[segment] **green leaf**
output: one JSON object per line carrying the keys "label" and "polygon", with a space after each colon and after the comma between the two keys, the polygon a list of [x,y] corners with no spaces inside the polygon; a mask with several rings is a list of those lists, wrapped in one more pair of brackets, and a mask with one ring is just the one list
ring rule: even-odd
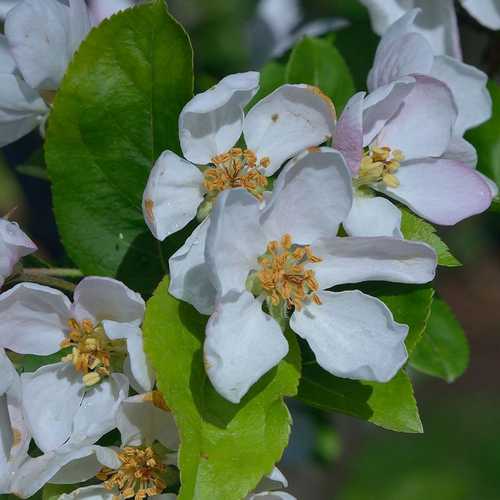
{"label": "green leaf", "polygon": [[248,106],[249,109],[260,100],[275,90],[280,86],[286,83],[285,73],[286,69],[285,65],[273,61],[266,64],[260,71],[260,84],[258,93],[254,97]]}
{"label": "green leaf", "polygon": [[354,287],[361,290],[369,295],[376,297],[386,304],[393,314],[395,321],[408,325],[409,329],[408,335],[405,342],[408,352],[411,353],[422,337],[426,328],[431,313],[431,309],[434,293],[433,288],[429,285],[413,285],[379,282],[358,285]]}
{"label": "green leaf", "polygon": [[293,335],[289,338],[290,352],[286,359],[262,378],[237,406],[223,399],[212,387],[205,373],[202,350],[206,318],[198,314],[191,306],[178,301],[167,293],[169,279],[165,279],[148,302],[144,327],[145,349],[157,373],[158,385],[175,416],[181,437],[179,461],[182,488],[178,500],[228,500],[241,499],[256,486],[263,475],[270,472],[274,464],[279,460],[288,441],[291,421],[289,413],[283,401],[284,397],[296,394],[300,370],[300,351]]}
{"label": "green leaf", "polygon": [[47,132],[46,159],[52,184],[55,214],[64,245],[70,257],[85,274],[117,276],[133,288],[151,292],[163,273],[159,245],[150,234],[143,220],[141,200],[150,169],[161,152],[166,149],[179,150],[177,121],[180,110],[192,94],[193,79],[191,46],[185,31],[168,13],[163,1],[158,0],[119,13],[95,28],[82,44],[70,65],[54,103]]}
{"label": "green leaf", "polygon": [[42,496],[42,500],[58,500],[59,496],[65,493],[69,493],[75,490],[79,487],[77,484],[67,485],[51,484],[47,484],[43,490]]}
{"label": "green leaf", "polygon": [[348,67],[339,52],[331,43],[326,40],[305,37],[296,45],[291,54],[286,70],[286,78],[289,83],[305,83],[319,87],[323,92],[331,98],[339,115],[346,103],[355,91],[353,80]]}
{"label": "green leaf", "polygon": [[301,383],[299,387],[298,398],[308,405],[330,412],[338,412],[362,419],[389,430],[400,432],[419,433],[423,431],[411,383],[405,372],[401,371],[389,382],[384,384],[371,382],[357,381],[335,377],[321,368],[314,360],[310,359],[303,363]]}
{"label": "green leaf", "polygon": [[433,247],[437,254],[438,258],[438,264],[443,266],[452,267],[461,266],[461,263],[451,253],[448,247],[440,238],[436,232],[436,228],[416,215],[411,212],[406,208],[400,206],[402,213],[401,229],[405,239],[424,242]]}
{"label": "green leaf", "polygon": [[[472,130],[467,133],[466,138],[474,145],[477,150],[478,156],[478,170],[492,179],[500,186],[500,89],[500,85],[493,81],[488,82],[488,89],[492,97],[493,107],[491,119],[479,127]],[[497,198],[495,203],[497,211],[500,204],[500,200]]]}
{"label": "green leaf", "polygon": [[411,366],[421,372],[452,382],[464,373],[469,361],[469,350],[467,340],[461,326],[446,303],[440,299],[435,299],[433,304],[430,319],[424,336],[412,354],[410,360]]}

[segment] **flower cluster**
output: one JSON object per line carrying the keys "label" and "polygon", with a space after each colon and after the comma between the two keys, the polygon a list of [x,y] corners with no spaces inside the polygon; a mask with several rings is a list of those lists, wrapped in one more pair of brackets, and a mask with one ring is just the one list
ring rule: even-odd
{"label": "flower cluster", "polygon": [[[170,294],[208,317],[204,339],[203,366],[214,389],[230,403],[239,404],[255,383],[284,359],[290,350],[286,335],[296,334],[311,349],[319,366],[336,377],[386,383],[406,364],[408,326],[397,322],[383,301],[356,288],[368,281],[423,285],[435,279],[437,252],[427,243],[405,239],[401,227],[402,205],[433,224],[450,225],[486,210],[497,193],[495,185],[476,170],[475,148],[462,137],[467,130],[487,120],[492,110],[484,74],[456,59],[437,53],[413,23],[420,12],[413,9],[396,21],[383,35],[368,80],[367,91],[353,95],[338,118],[333,101],[317,87],[304,84],[284,84],[248,108],[259,90],[259,72],[232,74],[186,103],[179,117],[179,136],[183,157],[165,150],[152,167],[142,201],[144,220],[154,237],[161,241],[196,221],[195,230],[169,259]],[[86,276],[75,286],[70,297],[56,287],[24,280],[20,261],[37,247],[12,221],[0,218],[0,412],[2,440],[0,451],[0,492],[28,498],[48,483],[75,485],[73,492],[62,494],[60,499],[175,498],[179,436],[174,416],[156,386],[155,375],[144,350],[142,326],[146,308],[143,297],[112,277]],[[0,42],[0,101],[1,145],[14,141],[45,121],[70,59],[91,28],[113,12],[131,6],[131,1],[21,0],[10,4]],[[276,468],[248,498],[293,499],[282,490],[288,483]],[[36,357],[39,368],[19,374],[17,360],[24,356]],[[120,437],[120,447],[106,445],[116,431]]]}

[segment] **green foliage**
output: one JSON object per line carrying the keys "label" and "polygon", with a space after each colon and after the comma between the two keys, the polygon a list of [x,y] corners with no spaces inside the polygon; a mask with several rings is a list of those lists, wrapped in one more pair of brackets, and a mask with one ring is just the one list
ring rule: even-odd
{"label": "green foliage", "polygon": [[436,228],[416,215],[411,212],[406,208],[400,206],[402,213],[401,229],[405,239],[409,240],[420,241],[428,244],[433,247],[437,254],[438,258],[438,264],[447,267],[456,267],[462,265],[451,253],[448,247],[440,238],[436,232]]}
{"label": "green foliage", "polygon": [[339,52],[331,43],[325,40],[306,37],[296,45],[291,54],[286,69],[286,80],[290,83],[305,83],[319,87],[323,92],[331,98],[339,115],[346,103],[355,91],[353,80],[348,67]]}
{"label": "green foliage", "polygon": [[450,309],[445,302],[440,299],[435,299],[432,306],[432,311],[425,334],[411,356],[410,363],[412,367],[424,373],[452,382],[463,374],[468,364],[469,356],[468,343],[462,328]]}
{"label": "green foliage", "polygon": [[[500,186],[500,89],[500,85],[493,81],[489,81],[488,88],[491,95],[493,104],[492,118],[481,126],[468,132],[466,138],[474,145],[477,150],[478,156],[478,168],[481,172],[489,177]],[[500,210],[500,200],[498,196],[492,205],[492,209],[496,211]]]}
{"label": "green foliage", "polygon": [[145,349],[157,373],[158,385],[175,416],[181,437],[179,461],[182,485],[179,500],[199,500],[206,499],[231,500],[244,497],[273,466],[280,458],[288,440],[290,429],[290,415],[283,401],[284,396],[293,396],[297,391],[300,369],[300,352],[293,335],[289,338],[290,352],[286,359],[262,378],[250,391],[239,405],[232,404],[220,397],[212,387],[205,373],[202,350],[206,318],[201,316],[190,306],[178,301],[168,294],[168,280],[166,277],[148,303],[144,327]]}
{"label": "green foliage", "polygon": [[91,32],[72,61],[56,98],[49,122],[46,145],[46,159],[52,184],[55,214],[63,242],[70,257],[85,274],[116,276],[138,291],[151,292],[163,272],[158,244],[149,233],[143,219],[141,202],[150,169],[161,152],[166,149],[179,150],[177,121],[180,110],[193,93],[192,52],[189,40],[183,29],[167,12],[163,1],[158,0],[114,15]]}
{"label": "green foliage", "polygon": [[283,64],[273,61],[265,65],[260,72],[260,87],[258,92],[254,97],[248,107],[252,107],[258,101],[268,95],[286,82],[285,75],[286,68]]}
{"label": "green foliage", "polygon": [[69,493],[81,486],[77,484],[69,485],[48,484],[43,488],[42,500],[58,500],[59,496],[65,493]]}
{"label": "green foliage", "polygon": [[335,377],[321,368],[311,357],[305,354],[298,396],[304,403],[328,412],[338,412],[362,419],[389,430],[411,433],[419,433],[423,431],[411,383],[405,372],[401,371],[389,382],[384,384],[371,382],[357,381]]}

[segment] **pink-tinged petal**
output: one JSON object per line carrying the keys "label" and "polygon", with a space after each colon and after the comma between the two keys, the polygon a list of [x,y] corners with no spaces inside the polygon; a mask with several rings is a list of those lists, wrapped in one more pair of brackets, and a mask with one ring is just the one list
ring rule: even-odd
{"label": "pink-tinged petal", "polygon": [[259,72],[248,72],[226,76],[216,85],[210,89],[193,97],[182,110],[179,119],[179,131],[181,147],[185,158],[196,164],[208,164],[214,156],[224,153],[234,146],[242,133],[244,116],[243,109],[256,93],[259,87]]}
{"label": "pink-tinged petal", "polygon": [[319,292],[322,304],[318,305],[312,302],[302,310],[293,312],[290,325],[295,332],[307,341],[315,355],[319,365],[330,373],[343,378],[358,379],[386,382],[392,378],[404,364],[408,357],[404,342],[409,328],[394,321],[392,314],[384,303],[359,291],[348,291],[339,293],[329,292]]}
{"label": "pink-tinged petal", "polygon": [[137,1],[131,0],[87,0],[88,8],[92,23],[95,26],[101,23],[105,19],[120,11],[127,9],[135,5]]}
{"label": "pink-tinged petal", "polygon": [[398,111],[402,106],[404,101],[413,89],[417,81],[412,77],[404,77],[400,79],[378,88],[366,96],[364,103],[363,124],[364,139],[363,140],[363,146],[369,145],[386,124]]}
{"label": "pink-tinged petal", "polygon": [[446,56],[441,56],[435,58],[430,75],[446,84],[452,92],[458,110],[458,114],[454,129],[454,134],[458,136],[463,136],[464,132],[486,121],[491,117],[492,111],[492,102],[491,97],[487,88],[488,76],[483,72],[473,66],[465,64],[453,58]]}
{"label": "pink-tinged petal", "polygon": [[332,101],[316,87],[302,84],[296,85],[287,84],[280,87],[257,103],[248,113],[244,122],[244,135],[247,146],[254,151],[259,159],[268,158],[270,162],[266,170],[266,175],[270,175],[277,171],[287,160],[309,147],[318,146],[331,138],[336,120],[336,113]]}
{"label": "pink-tinged petal", "polygon": [[170,151],[164,151],[156,162],[150,174],[143,196],[142,208],[145,221],[155,238],[162,241],[168,236],[178,231],[187,225],[196,215],[199,206],[203,199],[203,175],[199,168]]}
{"label": "pink-tinged petal", "polygon": [[210,270],[205,260],[205,253],[206,239],[211,217],[208,217],[197,227],[183,245],[169,260],[170,282],[169,289],[169,293],[175,297],[191,304],[202,314],[210,315],[213,311],[216,298],[216,290],[211,280]]}
{"label": "pink-tinged petal", "polygon": [[476,168],[478,160],[477,152],[474,146],[463,138],[461,137],[453,136],[446,151],[441,157],[443,159],[453,160],[464,164],[472,168]]}
{"label": "pink-tinged petal", "polygon": [[399,238],[403,238],[401,231],[401,211],[387,199],[382,197],[355,196],[352,208],[348,216],[343,223],[343,227],[350,236],[372,237],[381,236],[385,236]]}
{"label": "pink-tinged petal", "polygon": [[130,323],[136,326],[141,324],[144,316],[145,304],[140,294],[133,291],[121,282],[112,278],[102,277],[85,277],[77,286],[74,292],[74,301],[73,312],[75,317],[78,321],[89,319],[98,323],[104,320],[110,320],[122,323]]}
{"label": "pink-tinged petal", "polygon": [[457,161],[437,159],[414,162],[401,167],[397,174],[400,184],[396,189],[380,187],[380,190],[395,199],[407,205],[417,214],[433,223],[443,225],[452,225],[466,218],[484,211],[490,206],[492,200],[490,188],[475,170]]}
{"label": "pink-tinged petal", "polygon": [[71,305],[67,297],[60,291],[33,283],[20,283],[0,296],[0,315],[2,319],[0,323],[0,346],[22,354],[48,355],[60,351],[60,343],[64,340],[67,323],[70,318]]}
{"label": "pink-tinged petal", "polygon": [[483,25],[493,30],[500,30],[500,3],[496,0],[483,0],[479,1],[475,0],[460,0],[464,8]]}
{"label": "pink-tinged petal", "polygon": [[448,87],[443,83],[435,79],[424,76],[415,76],[416,84],[412,91],[406,98],[398,113],[385,125],[375,140],[376,145],[383,146],[388,146],[402,151],[406,160],[431,157],[439,157],[446,151],[452,136],[452,132],[457,116],[457,112],[453,97]]}
{"label": "pink-tinged petal", "polygon": [[430,282],[434,279],[437,263],[436,253],[429,245],[419,242],[406,241],[398,238],[382,237],[337,237],[318,241],[312,248],[314,254],[322,258],[322,262],[316,265],[314,270],[321,289],[327,289],[333,286],[343,284],[358,283],[366,281],[384,281],[400,283],[411,283],[418,284]]}
{"label": "pink-tinged petal", "polygon": [[363,107],[365,92],[359,92],[352,97],[346,105],[336,125],[333,138],[333,146],[342,153],[353,175],[358,173],[360,164],[363,154]]}
{"label": "pink-tinged petal", "polygon": [[499,188],[496,182],[495,182],[491,179],[485,175],[478,171],[477,173],[480,175],[483,180],[488,186],[490,190],[492,199],[493,199],[497,197],[499,193]]}
{"label": "pink-tinged petal", "polygon": [[342,155],[336,150],[329,148],[322,148],[318,151],[306,152],[297,159],[290,162],[281,173],[274,185],[272,197],[261,214],[261,225],[269,240],[278,240],[287,233],[291,235],[294,243],[299,244],[309,244],[321,237],[336,235],[339,225],[349,213],[352,203],[352,179],[348,168]]}
{"label": "pink-tinged petal", "polygon": [[249,272],[257,267],[257,258],[265,252],[268,241],[259,223],[260,209],[259,201],[244,189],[233,189],[225,191],[219,195],[211,215],[205,247],[205,259],[211,274],[212,282],[218,293],[223,296],[231,290],[243,291]]}
{"label": "pink-tinged petal", "polygon": [[221,396],[233,403],[239,403],[253,384],[285,357],[288,352],[288,344],[277,322],[270,316],[262,311],[262,305],[249,292],[245,291],[240,293],[229,293],[217,305],[214,313],[207,324],[204,348],[204,361],[207,374],[213,386]]}

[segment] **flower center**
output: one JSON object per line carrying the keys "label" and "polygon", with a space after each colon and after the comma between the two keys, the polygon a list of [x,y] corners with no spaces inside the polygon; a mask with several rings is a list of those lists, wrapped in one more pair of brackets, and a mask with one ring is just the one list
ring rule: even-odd
{"label": "flower center", "polygon": [[117,454],[122,466],[118,469],[111,469],[107,467],[103,468],[96,476],[99,480],[103,481],[104,488],[109,491],[116,489],[121,493],[117,498],[126,499],[133,498],[136,500],[142,500],[148,497],[160,494],[166,489],[167,483],[161,478],[166,470],[166,465],[161,462],[161,460],[151,447],[140,448],[132,447],[125,447]]}
{"label": "flower center", "polygon": [[219,193],[227,189],[234,188],[245,188],[258,199],[262,199],[263,193],[268,183],[267,178],[261,173],[261,169],[267,167],[270,162],[269,157],[262,158],[258,165],[255,153],[251,150],[238,148],[234,148],[226,153],[216,156],[211,160],[214,166],[206,169],[204,173],[204,179],[203,184],[207,192],[207,200],[210,201],[217,197]]}
{"label": "flower center", "polygon": [[91,320],[83,320],[80,324],[74,319],[70,319],[68,322],[70,329],[66,339],[61,342],[60,347],[65,348],[72,347],[72,352],[62,358],[62,362],[72,363],[75,369],[83,375],[82,379],[85,385],[89,387],[96,385],[104,378],[110,375],[111,371],[111,360],[112,354],[117,353],[124,356],[125,350],[125,346],[124,341],[120,340],[114,341],[109,340],[104,331],[103,327],[99,325],[95,326]]}
{"label": "flower center", "polygon": [[373,147],[366,152],[361,162],[358,177],[355,182],[360,186],[379,182],[383,182],[388,187],[395,188],[399,186],[399,181],[395,174],[400,166],[400,162],[404,160],[404,154],[399,150],[392,150],[388,147]]}
{"label": "flower center", "polygon": [[268,243],[265,254],[258,258],[260,269],[255,273],[260,290],[271,302],[273,306],[283,303],[289,308],[294,307],[298,310],[302,309],[303,301],[308,298],[312,299],[316,304],[321,304],[320,297],[315,293],[320,289],[313,270],[305,268],[306,264],[320,263],[322,259],[313,254],[310,246],[293,244],[290,234],[286,234],[278,241],[272,241]]}

